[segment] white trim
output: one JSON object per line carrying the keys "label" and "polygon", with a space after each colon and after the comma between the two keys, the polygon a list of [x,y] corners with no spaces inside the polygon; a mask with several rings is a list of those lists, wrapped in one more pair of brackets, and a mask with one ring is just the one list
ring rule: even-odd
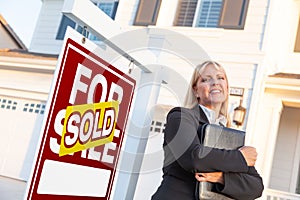
{"label": "white trim", "polygon": [[[126,82],[132,86],[134,86],[134,83],[127,79],[123,76],[117,73],[111,69],[106,66],[102,63],[95,59],[89,55],[85,53],[76,47],[71,44],[68,44],[68,48],[70,48],[87,58],[88,58],[92,61],[98,65],[102,67],[107,71],[108,71],[113,74],[117,76],[119,78]],[[119,70],[121,71],[120,68]]]}
{"label": "white trim", "polygon": [[51,60],[49,59],[40,59],[26,58],[12,57],[0,56],[0,69],[5,68],[11,69],[12,67],[17,69],[20,70],[29,70],[33,72],[36,71],[40,71],[47,72],[52,74],[54,71],[56,67],[57,59],[53,58]]}
{"label": "white trim", "polygon": [[281,85],[277,84],[279,85],[275,84],[266,84],[266,88],[269,89],[283,90],[284,92],[284,90],[289,91],[300,91],[300,87],[298,86]]}
{"label": "white trim", "polygon": [[23,98],[30,99],[34,100],[47,101],[48,97],[48,92],[46,93],[34,91],[30,91],[20,90],[4,88],[0,88],[0,95],[3,95],[18,98]]}
{"label": "white trim", "polygon": [[202,0],[198,0],[195,13],[194,16],[192,27],[196,27],[196,26],[198,22],[198,16],[200,13],[200,11]]}
{"label": "white trim", "polygon": [[[147,73],[152,73],[149,69],[140,62],[139,63],[140,58],[135,58],[130,55],[125,51],[126,49],[122,42],[116,43],[110,39],[114,37],[123,33],[120,26],[90,1],[74,0],[65,0],[63,6],[62,13],[64,14],[80,25],[85,25],[90,32],[101,39],[106,39],[111,42],[107,43],[108,45],[120,54],[132,62],[143,71]],[[101,19],[101,23],[94,19],[95,17]],[[90,11],[87,15],[86,10]]]}

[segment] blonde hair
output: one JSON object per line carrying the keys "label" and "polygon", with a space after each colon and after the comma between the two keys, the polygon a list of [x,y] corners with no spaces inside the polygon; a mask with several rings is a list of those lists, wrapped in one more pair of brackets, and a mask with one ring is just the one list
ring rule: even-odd
{"label": "blonde hair", "polygon": [[[219,70],[223,71],[224,73],[227,84],[227,87],[229,87],[228,80],[225,69],[218,63],[214,61],[206,61],[196,67],[193,73],[185,99],[184,103],[184,107],[191,108],[192,108],[198,104],[198,101],[194,92],[194,88],[199,78],[208,65],[212,65],[216,67]],[[222,103],[219,115],[220,114],[226,117],[228,123],[229,122],[230,122],[228,114],[228,95],[229,97],[228,93],[227,96],[226,100]],[[227,88],[228,90],[229,92],[229,88]]]}

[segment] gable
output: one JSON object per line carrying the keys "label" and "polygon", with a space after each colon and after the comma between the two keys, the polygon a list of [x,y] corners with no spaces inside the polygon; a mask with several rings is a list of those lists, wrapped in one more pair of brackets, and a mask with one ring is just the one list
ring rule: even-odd
{"label": "gable", "polygon": [[16,34],[9,25],[4,18],[0,15],[0,49],[20,49],[27,50],[26,46],[25,46]]}

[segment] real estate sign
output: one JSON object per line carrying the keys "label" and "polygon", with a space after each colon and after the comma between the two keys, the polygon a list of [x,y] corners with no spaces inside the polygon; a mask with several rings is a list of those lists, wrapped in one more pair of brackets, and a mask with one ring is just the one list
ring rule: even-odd
{"label": "real estate sign", "polygon": [[[101,58],[95,51],[97,45],[89,45],[71,37],[67,36],[58,62],[44,120],[40,141],[40,145],[36,153],[36,159],[26,193],[26,199],[42,200],[53,199],[65,200],[70,199],[74,200],[91,199],[109,199],[113,183],[127,120],[135,86],[135,81],[127,75]],[[68,35],[75,34],[73,30],[68,29]]]}

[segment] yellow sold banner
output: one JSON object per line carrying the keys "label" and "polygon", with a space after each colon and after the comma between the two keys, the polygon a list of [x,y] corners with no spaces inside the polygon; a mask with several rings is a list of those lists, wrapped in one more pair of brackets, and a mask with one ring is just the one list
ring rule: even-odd
{"label": "yellow sold banner", "polygon": [[66,114],[64,122],[63,131],[60,145],[59,156],[63,156],[72,153],[84,150],[93,147],[102,145],[113,141],[114,133],[118,114],[119,106],[119,101],[111,101],[109,102],[104,102],[98,103],[68,106],[66,109]]}

